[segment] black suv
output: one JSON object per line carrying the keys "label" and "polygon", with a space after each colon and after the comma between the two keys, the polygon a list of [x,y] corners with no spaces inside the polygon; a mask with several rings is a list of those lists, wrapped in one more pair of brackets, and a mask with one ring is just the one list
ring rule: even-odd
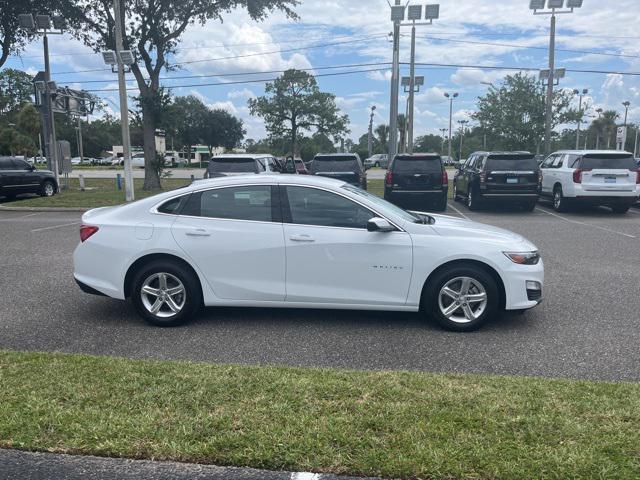
{"label": "black suv", "polygon": [[36,193],[42,196],[51,196],[58,192],[58,186],[55,179],[54,173],[48,170],[38,170],[27,162],[21,159],[10,157],[0,157],[0,196],[12,198],[19,194],[28,193]]}
{"label": "black suv", "polygon": [[502,204],[506,203],[519,205],[528,211],[533,211],[538,199],[540,172],[535,156],[528,152],[475,152],[461,165],[454,178],[454,200],[465,198],[469,210],[475,210],[490,200],[498,201]]}
{"label": "black suv", "polygon": [[414,204],[428,204],[433,206],[435,210],[445,211],[447,207],[448,183],[448,175],[439,154],[418,153],[416,154],[400,154],[395,156],[389,166],[385,178],[384,198],[393,203],[408,207]]}
{"label": "black suv", "polygon": [[367,189],[367,178],[365,170],[358,154],[344,153],[336,154],[317,154],[311,162],[310,171],[311,174],[341,180],[352,185],[359,187],[365,190]]}

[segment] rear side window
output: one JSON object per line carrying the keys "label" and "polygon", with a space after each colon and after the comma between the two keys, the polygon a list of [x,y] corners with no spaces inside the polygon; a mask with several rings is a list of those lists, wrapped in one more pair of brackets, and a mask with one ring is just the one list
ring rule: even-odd
{"label": "rear side window", "polygon": [[9,158],[0,158],[0,170],[13,170],[14,168],[12,160]]}
{"label": "rear side window", "polygon": [[359,172],[360,168],[359,164],[355,156],[316,156],[313,161],[311,167],[312,173],[327,172]]}
{"label": "rear side window", "polygon": [[272,222],[272,199],[271,186],[260,186],[253,186],[234,187],[214,189],[192,194],[180,214],[186,215],[211,218],[268,222]]}
{"label": "rear side window", "polygon": [[26,170],[31,169],[29,165],[26,161],[18,159],[13,159],[13,161],[14,169],[19,170]]}
{"label": "rear side window", "polygon": [[633,157],[628,155],[627,156],[623,156],[615,154],[601,154],[597,155],[587,155],[583,156],[580,162],[580,169],[623,169],[634,170],[637,168]]}
{"label": "rear side window", "polygon": [[212,157],[209,163],[208,172],[213,173],[257,173],[257,168],[256,161],[251,158],[220,158]]}
{"label": "rear side window", "polygon": [[405,173],[409,174],[416,173],[432,173],[441,172],[442,166],[440,157],[407,157],[399,156],[394,160],[393,167],[393,171],[400,174]]}
{"label": "rear side window", "polygon": [[180,209],[180,205],[188,199],[189,195],[185,195],[187,196],[178,197],[170,200],[161,205],[157,210],[159,213],[172,214],[178,214]]}
{"label": "rear side window", "polygon": [[538,171],[538,164],[535,158],[519,157],[497,157],[499,158],[489,157],[486,162],[486,171]]}

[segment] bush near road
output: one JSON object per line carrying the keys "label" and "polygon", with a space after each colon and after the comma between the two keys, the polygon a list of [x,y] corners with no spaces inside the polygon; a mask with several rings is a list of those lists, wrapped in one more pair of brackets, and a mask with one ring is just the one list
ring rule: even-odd
{"label": "bush near road", "polygon": [[166,361],[149,361],[62,354],[0,351],[0,447],[28,450],[137,458],[147,458],[277,469],[402,478],[491,479],[638,478],[640,474],[640,384],[471,375],[447,375],[390,371],[382,372],[247,366],[227,366]]}

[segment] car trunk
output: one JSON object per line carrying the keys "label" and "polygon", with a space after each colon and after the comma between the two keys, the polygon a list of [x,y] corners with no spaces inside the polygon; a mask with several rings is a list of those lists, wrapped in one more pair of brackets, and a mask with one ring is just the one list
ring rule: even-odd
{"label": "car trunk", "polygon": [[315,175],[336,179],[354,185],[359,186],[361,182],[361,168],[356,158],[352,156],[331,156],[323,157],[319,156],[313,159],[311,169],[311,173]]}
{"label": "car trunk", "polygon": [[501,193],[537,193],[539,174],[539,168],[534,156],[492,155],[486,160],[486,164],[484,169],[485,175],[485,184],[487,189],[491,190],[495,190]]}
{"label": "car trunk", "polygon": [[634,159],[630,155],[610,154],[587,154],[580,159],[579,166],[581,173],[581,183],[585,191],[611,191],[634,192],[636,189],[637,169]]}
{"label": "car trunk", "polygon": [[442,190],[443,177],[440,157],[405,157],[399,156],[393,161],[392,178],[392,183],[395,190],[415,191],[417,192]]}

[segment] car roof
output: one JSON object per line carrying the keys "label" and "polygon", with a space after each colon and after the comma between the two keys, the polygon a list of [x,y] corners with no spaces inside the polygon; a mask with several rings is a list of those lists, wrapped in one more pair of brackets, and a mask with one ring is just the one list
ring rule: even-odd
{"label": "car roof", "polygon": [[512,154],[525,155],[532,155],[531,152],[527,151],[476,151],[472,153],[468,156],[475,155],[505,155],[509,154],[514,155]]}
{"label": "car roof", "polygon": [[630,152],[619,150],[562,150],[551,153],[554,154],[576,154],[580,155],[595,154],[625,154],[630,156],[634,155]]}
{"label": "car roof", "polygon": [[222,154],[213,156],[212,158],[240,158],[247,159],[245,158],[255,159],[269,157],[273,157],[273,155],[269,154],[241,154],[237,153],[235,154]]}
{"label": "car roof", "polygon": [[343,181],[320,176],[306,175],[284,174],[271,175],[271,174],[259,174],[254,175],[232,176],[219,177],[208,179],[197,180],[190,185],[199,189],[209,187],[253,184],[259,185],[262,184],[288,184],[318,186],[331,186],[336,187],[346,183]]}
{"label": "car roof", "polygon": [[397,157],[425,157],[442,158],[441,154],[435,153],[423,153],[417,152],[415,153],[399,153],[394,156]]}
{"label": "car roof", "polygon": [[354,153],[319,153],[314,156],[316,157],[331,157],[333,156],[338,157],[351,156],[355,157],[358,155]]}

